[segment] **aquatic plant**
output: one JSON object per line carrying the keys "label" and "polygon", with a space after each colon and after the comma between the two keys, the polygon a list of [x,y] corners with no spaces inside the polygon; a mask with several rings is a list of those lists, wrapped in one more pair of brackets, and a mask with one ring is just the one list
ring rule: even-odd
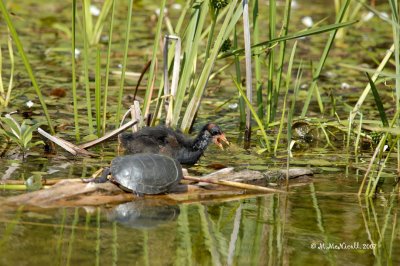
{"label": "aquatic plant", "polygon": [[29,149],[38,145],[45,144],[41,141],[32,142],[33,133],[42,123],[38,123],[31,125],[31,120],[24,120],[20,125],[10,114],[6,114],[5,117],[0,117],[0,134],[4,135],[10,139],[19,146],[24,157]]}

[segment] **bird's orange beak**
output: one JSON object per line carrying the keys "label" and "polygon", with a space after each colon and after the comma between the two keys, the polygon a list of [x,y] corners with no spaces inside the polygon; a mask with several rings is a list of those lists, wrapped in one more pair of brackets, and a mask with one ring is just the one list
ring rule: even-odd
{"label": "bird's orange beak", "polygon": [[226,138],[223,132],[222,134],[214,136],[213,138],[213,142],[220,148],[223,150],[224,149],[222,143],[223,142],[228,145],[230,144],[228,140]]}

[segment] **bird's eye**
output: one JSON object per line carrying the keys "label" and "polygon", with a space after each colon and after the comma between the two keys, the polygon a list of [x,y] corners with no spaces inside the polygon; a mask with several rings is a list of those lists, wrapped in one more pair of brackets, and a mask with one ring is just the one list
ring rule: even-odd
{"label": "bird's eye", "polygon": [[213,127],[210,131],[211,135],[213,135],[213,136],[222,134],[221,130],[217,127]]}

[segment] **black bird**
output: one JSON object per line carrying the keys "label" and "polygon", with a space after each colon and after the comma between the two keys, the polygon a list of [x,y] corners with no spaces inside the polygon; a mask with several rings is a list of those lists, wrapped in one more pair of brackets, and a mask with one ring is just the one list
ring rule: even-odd
{"label": "black bird", "polygon": [[119,135],[119,139],[122,146],[125,150],[125,154],[148,153],[158,153],[166,155],[176,159],[183,164],[195,164],[203,154],[209,144],[213,142],[218,146],[223,149],[222,141],[229,145],[229,143],[221,129],[216,124],[208,123],[201,130],[196,138],[189,138],[183,134],[183,133],[164,126],[150,127],[143,127],[140,131],[133,133],[123,133]]}

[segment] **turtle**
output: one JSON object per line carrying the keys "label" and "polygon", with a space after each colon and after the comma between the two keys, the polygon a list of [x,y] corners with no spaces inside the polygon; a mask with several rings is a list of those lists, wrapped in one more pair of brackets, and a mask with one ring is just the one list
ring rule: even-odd
{"label": "turtle", "polygon": [[144,194],[162,194],[168,192],[178,185],[183,176],[182,167],[177,160],[167,156],[158,154],[147,154],[138,154],[122,156],[114,158],[111,163],[111,166],[104,169],[101,177],[93,180],[84,180],[87,181],[93,181],[97,183],[102,183],[108,180],[120,186],[124,190],[135,193],[136,195],[141,196]]}

